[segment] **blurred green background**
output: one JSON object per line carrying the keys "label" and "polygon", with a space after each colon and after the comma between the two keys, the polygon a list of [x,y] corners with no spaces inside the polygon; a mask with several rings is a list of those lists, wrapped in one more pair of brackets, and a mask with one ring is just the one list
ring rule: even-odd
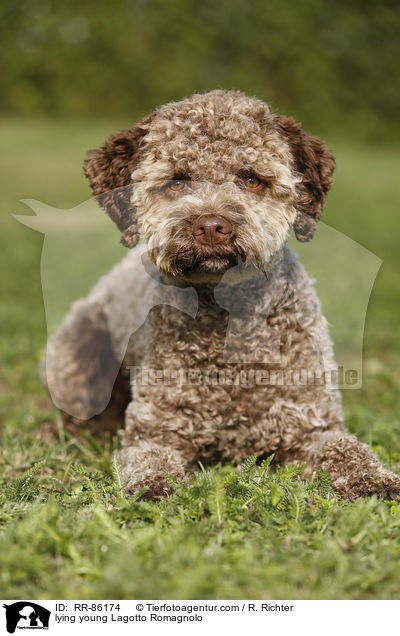
{"label": "blurred green background", "polygon": [[399,84],[400,16],[396,0],[339,0],[328,5],[322,0],[220,0],[216,3],[209,0],[86,0],[61,3],[54,0],[3,0],[1,9],[0,48],[3,69],[0,80],[0,107],[3,112],[34,115],[133,117],[161,103],[215,87],[239,88],[269,102],[273,107],[294,115],[317,131],[334,132],[371,140],[392,139],[400,130],[398,113],[400,102]]}
{"label": "blurred green background", "polygon": [[[20,199],[37,199],[55,207],[72,208],[91,196],[80,167],[87,149],[101,144],[110,132],[129,126],[161,103],[215,88],[239,89],[265,100],[275,109],[302,122],[306,130],[324,138],[337,159],[335,183],[328,199],[324,220],[377,255],[383,261],[369,304],[364,343],[364,377],[362,390],[344,392],[346,420],[350,429],[372,445],[384,462],[400,467],[400,380],[398,370],[400,358],[399,212],[400,188],[400,12],[398,0],[340,0],[330,3],[319,0],[201,0],[75,0],[63,3],[52,0],[2,0],[0,11],[0,136],[3,148],[0,160],[0,393],[0,477],[3,483],[29,469],[35,459],[49,458],[43,476],[69,485],[66,464],[79,461],[104,470],[104,455],[90,454],[79,441],[53,437],[56,415],[38,378],[37,363],[46,341],[46,324],[40,279],[41,235],[17,223],[10,215],[30,213]],[[13,563],[24,561],[24,541],[0,572],[8,586],[13,576]],[[29,573],[22,571],[20,582],[14,589],[15,594],[31,592]],[[0,523],[6,523],[22,514],[17,510],[0,517]],[[350,278],[360,265],[356,260],[345,274]],[[41,583],[44,596],[49,595],[45,575]],[[370,595],[384,597],[385,591],[373,589]],[[334,262],[336,255],[327,249],[326,259]],[[298,585],[294,585],[286,598],[294,598]],[[286,570],[295,571],[289,559]],[[66,266],[73,267],[73,254]],[[75,573],[70,580],[74,591]]]}

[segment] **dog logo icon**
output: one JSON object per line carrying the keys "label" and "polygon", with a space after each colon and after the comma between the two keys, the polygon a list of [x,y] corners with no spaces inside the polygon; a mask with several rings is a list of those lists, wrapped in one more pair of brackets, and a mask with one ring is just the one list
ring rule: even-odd
{"label": "dog logo icon", "polygon": [[37,604],[30,601],[20,601],[9,605],[5,604],[3,606],[6,611],[6,626],[8,633],[13,634],[16,629],[48,629],[49,621],[51,612],[47,609]]}

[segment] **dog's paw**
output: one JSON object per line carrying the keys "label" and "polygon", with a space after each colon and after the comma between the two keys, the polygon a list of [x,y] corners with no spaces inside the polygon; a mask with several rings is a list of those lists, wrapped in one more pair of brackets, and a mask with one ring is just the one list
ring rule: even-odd
{"label": "dog's paw", "polygon": [[167,474],[171,475],[180,481],[185,481],[185,476],[184,465],[179,452],[169,447],[165,447],[149,442],[142,442],[137,446],[131,446],[120,451],[118,459],[121,465],[123,477],[129,494],[136,494],[141,490],[145,488],[146,490],[143,494],[143,498],[153,500],[159,499],[167,496],[171,493],[172,489],[166,478]]}
{"label": "dog's paw", "polygon": [[126,481],[126,487],[128,495],[135,495],[142,491],[142,498],[148,500],[155,501],[167,497],[171,494],[171,488],[165,478],[161,477],[148,476],[141,479],[137,479],[131,476]]}
{"label": "dog's paw", "polygon": [[343,478],[339,478],[332,483],[332,487],[344,498],[350,501],[353,501],[359,498],[375,495],[382,500],[393,500],[400,501],[400,476],[384,468],[380,468],[374,472],[359,473],[356,475],[349,475]]}
{"label": "dog's paw", "polygon": [[379,484],[380,487],[379,492],[375,493],[381,498],[384,499],[400,501],[400,476],[386,469],[382,469],[382,476],[381,481]]}

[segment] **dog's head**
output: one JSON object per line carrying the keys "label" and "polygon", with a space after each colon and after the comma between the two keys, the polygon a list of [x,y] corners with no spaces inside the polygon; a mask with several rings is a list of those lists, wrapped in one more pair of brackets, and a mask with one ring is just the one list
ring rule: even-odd
{"label": "dog's head", "polygon": [[300,241],[308,241],[313,235],[332,181],[335,162],[320,140],[305,133],[295,120],[273,114],[265,103],[237,92],[217,90],[163,106],[129,130],[110,136],[102,148],[90,151],[83,167],[95,195],[122,232],[122,243],[128,247],[135,246],[139,234],[148,241],[150,253],[160,272],[176,277],[221,274],[240,261],[251,262],[264,269],[286,243],[291,226]]}

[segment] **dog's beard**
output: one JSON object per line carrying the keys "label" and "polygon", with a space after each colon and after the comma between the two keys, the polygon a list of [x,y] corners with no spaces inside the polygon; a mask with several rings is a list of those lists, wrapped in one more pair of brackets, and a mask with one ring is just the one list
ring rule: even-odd
{"label": "dog's beard", "polygon": [[160,272],[172,277],[190,280],[197,279],[212,279],[220,277],[228,270],[246,261],[246,254],[244,249],[237,240],[233,239],[225,244],[218,244],[212,247],[198,244],[189,236],[186,240],[170,241],[165,247],[153,250],[152,257]]}
{"label": "dog's beard", "polygon": [[233,246],[218,246],[214,248],[198,248],[186,250],[179,250],[172,256],[171,261],[174,268],[180,274],[190,273],[208,272],[213,273],[223,273],[228,269],[237,265],[239,258],[239,252],[237,248]]}

